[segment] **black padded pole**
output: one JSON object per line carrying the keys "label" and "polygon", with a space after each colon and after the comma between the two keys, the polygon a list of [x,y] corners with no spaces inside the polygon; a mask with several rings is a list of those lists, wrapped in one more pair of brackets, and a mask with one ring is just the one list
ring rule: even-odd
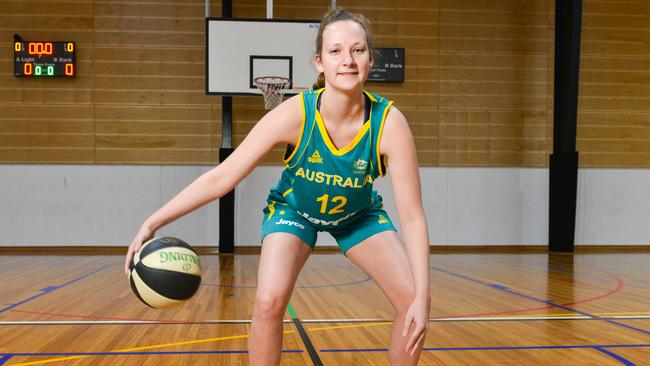
{"label": "black padded pole", "polygon": [[555,0],[555,56],[553,152],[550,157],[549,178],[549,252],[573,252],[575,243],[575,224],[578,168],[579,157],[576,149],[576,133],[579,75],[582,0]]}
{"label": "black padded pole", "polygon": [[[219,253],[234,253],[234,216],[235,192],[234,189],[219,199]],[[219,159],[221,163],[231,154],[234,149],[230,148],[219,148]]]}
{"label": "black padded pole", "polygon": [[[219,199],[219,253],[234,253],[234,241],[235,193],[234,189]],[[232,96],[222,96],[222,146],[219,150],[219,163],[223,162],[233,151],[232,144]],[[231,0],[222,0],[222,18],[232,18],[232,4]]]}

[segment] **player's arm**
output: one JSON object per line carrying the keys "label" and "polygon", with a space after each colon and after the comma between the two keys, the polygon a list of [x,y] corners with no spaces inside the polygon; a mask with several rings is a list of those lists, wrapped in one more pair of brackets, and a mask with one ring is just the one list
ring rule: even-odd
{"label": "player's arm", "polygon": [[152,236],[157,229],[202,206],[227,194],[256,167],[263,158],[279,143],[296,143],[303,119],[300,95],[286,101],[265,115],[253,128],[242,142],[225,161],[196,179],[145,221],[129,248],[125,264],[125,272],[128,272],[128,264],[133,253],[139,250],[142,243]]}
{"label": "player's arm", "polygon": [[408,329],[412,329],[406,351],[412,353],[417,346],[421,342],[428,327],[428,319],[430,299],[429,280],[429,242],[427,225],[422,203],[419,171],[414,140],[406,119],[402,113],[396,108],[392,107],[386,118],[384,129],[380,143],[380,153],[386,157],[388,171],[392,184],[394,197],[406,248],[415,284],[415,298],[405,319],[403,334],[407,335]]}
{"label": "player's arm", "polygon": [[422,203],[420,179],[415,143],[407,121],[403,114],[396,107],[392,107],[387,115],[380,145],[380,153],[386,157],[387,168],[392,184],[394,197],[401,228],[405,237],[405,242],[413,272],[417,294],[428,298],[429,292],[428,282],[429,278],[428,268],[429,248],[427,224]]}

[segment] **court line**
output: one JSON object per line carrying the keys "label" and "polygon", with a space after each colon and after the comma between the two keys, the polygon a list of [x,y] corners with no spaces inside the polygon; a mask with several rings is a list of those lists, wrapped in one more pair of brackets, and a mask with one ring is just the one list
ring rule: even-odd
{"label": "court line", "polygon": [[[549,306],[510,310],[497,312],[466,314],[454,316],[453,317],[461,318],[466,317],[476,317],[489,315],[508,314],[548,309],[553,308],[553,306],[547,305]],[[142,319],[133,319],[110,317],[97,317],[93,316],[72,314],[39,312],[20,310],[12,309],[13,312],[19,312],[42,315],[53,316],[62,316],[77,317],[99,319],[124,320],[144,320]],[[623,288],[623,280],[612,275],[618,284],[614,289],[600,295],[589,298],[562,304],[563,305],[569,305],[580,304],[589,302],[610,296]],[[165,321],[174,322],[178,320],[165,320]],[[155,321],[163,321],[159,319],[154,320]],[[186,321],[189,323],[192,321]]]}
{"label": "court line", "polygon": [[[355,285],[371,281],[371,279],[368,275],[365,279],[356,281],[338,284],[324,285],[304,285],[296,286],[293,288],[298,289],[323,288],[334,287],[339,287]],[[253,288],[257,288],[257,285],[231,285],[215,284],[201,283],[202,286],[214,287],[229,288],[242,288],[246,289]]]}
{"label": "court line", "polygon": [[[476,317],[492,315],[509,314],[533,311],[550,309],[554,307],[553,304],[541,307],[535,307],[520,309],[508,310],[496,312],[465,314],[448,317],[451,318]],[[608,274],[613,277],[617,283],[616,287],[605,293],[593,297],[562,304],[563,306],[570,305],[581,304],[591,302],[599,299],[608,297],[622,290],[624,286],[624,281],[616,276]],[[503,286],[497,284],[493,285],[477,280],[473,280],[468,277],[467,280],[474,281],[486,286],[499,289],[498,288]],[[431,269],[438,270],[434,266],[430,266]]]}
{"label": "court line", "polygon": [[23,310],[11,309],[12,312],[46,316],[61,317],[84,318],[88,318],[96,320],[126,321],[151,321],[163,323],[164,322],[182,322],[191,323],[195,321],[191,320],[185,320],[163,319],[130,318],[120,317],[98,316],[75,314],[62,313],[42,312]]}
{"label": "court line", "polygon": [[[530,269],[533,273],[537,274],[536,269],[547,270],[554,272],[563,273],[575,278],[575,274],[578,273],[595,279],[612,281],[610,280],[612,279],[599,273],[596,273],[581,269],[575,269],[572,265],[560,262],[551,261],[546,264],[538,264],[520,265],[518,268]],[[641,283],[631,283],[626,280],[625,287],[630,287],[650,290],[650,285],[646,285]],[[490,258],[491,262],[506,266],[513,264]],[[568,269],[564,269],[560,267],[570,268]]]}
{"label": "court line", "polygon": [[4,354],[0,359],[0,366],[4,365],[7,361],[9,361],[13,354]]}
{"label": "court line", "polygon": [[[422,351],[489,351],[496,350],[500,351],[505,350],[523,350],[558,349],[593,349],[605,354],[621,362],[626,365],[634,366],[635,364],[619,355],[613,352],[605,350],[605,348],[639,348],[650,347],[650,344],[629,344],[625,345],[587,345],[565,346],[515,346],[493,347],[460,347],[438,348],[423,348]],[[370,348],[366,349],[321,349],[320,352],[327,353],[380,352],[388,352],[388,349],[384,348]]]}
{"label": "court line", "polygon": [[[626,365],[634,366],[634,363],[615,353],[607,350],[604,348],[616,348],[627,347],[638,348],[649,347],[650,344],[646,344],[638,345],[633,344],[629,345],[596,345],[574,346],[523,346],[501,347],[451,347],[447,348],[429,347],[422,348],[422,352],[429,351],[501,351],[524,350],[555,349],[592,349],[600,352],[621,362]],[[340,353],[373,352],[388,352],[387,348],[355,348],[351,349],[325,349],[319,350],[324,353]]]}
{"label": "court line", "polygon": [[[588,317],[592,317],[595,319],[602,319],[598,317],[585,312],[567,307],[566,306],[549,301],[536,298],[510,289],[505,286],[498,284],[490,284],[474,278],[431,266],[432,269],[445,273],[473,282],[515,295],[521,297],[527,298],[527,299],[546,304],[553,307],[557,307],[568,311],[577,313]],[[650,331],[635,327],[609,319],[603,319],[604,321],[639,332],[647,334],[650,334]],[[620,286],[622,289],[623,280],[616,276],[610,273],[604,272],[620,281]]]}
{"label": "court line", "polygon": [[[208,339],[163,344],[132,348],[107,352],[85,353],[81,356],[75,356],[8,365],[6,366],[24,366],[42,364],[74,359],[90,357],[93,355],[105,355],[128,354],[134,351],[167,347],[186,344],[195,344],[223,340],[239,338],[247,338],[249,335],[241,335],[237,336],[232,336]],[[579,346],[522,346],[500,347],[463,347],[441,348],[423,348],[423,351],[451,351],[474,350],[485,350],[500,349],[505,350],[528,349],[541,349],[546,348],[550,349],[567,348],[590,348],[599,347],[603,348],[630,347],[649,347],[650,344],[638,344],[636,345],[601,345]],[[358,327],[365,327],[378,326],[392,324],[392,322],[384,322],[382,323],[360,324],[350,324],[350,325],[315,328],[310,329],[307,331],[317,331]],[[360,352],[387,351],[387,349],[358,349],[342,350],[319,350],[322,352]],[[13,353],[7,355],[30,355],[34,356],[53,355],[66,355],[77,354],[73,352],[66,352],[64,353],[39,353],[23,354]],[[182,354],[182,352],[140,352],[139,354]],[[295,332],[292,330],[283,331],[284,334]]]}
{"label": "court line", "polygon": [[[492,315],[507,314],[526,312],[530,311],[543,310],[553,308],[553,306],[549,305],[548,306],[509,310],[497,312],[466,314],[444,317],[437,317],[440,318],[453,318],[476,317]],[[83,315],[59,313],[40,312],[12,309],[13,312],[19,312],[38,315],[76,317],[109,320],[130,320],[137,321],[146,319],[134,319],[102,316],[102,317]],[[586,303],[610,296],[623,288],[623,281],[615,279],[618,283],[617,287],[605,293],[593,297],[562,304],[563,305],[570,305]],[[177,322],[180,320],[166,320],[154,319],[150,321],[169,322]],[[190,323],[193,321],[185,321],[184,322]]]}
{"label": "court line", "polygon": [[107,265],[99,269],[64,283],[64,284],[57,286],[49,286],[39,291],[42,292],[29,298],[10,305],[10,306],[0,309],[0,314],[7,311],[24,304],[37,298],[45,295],[76,282],[95,274],[113,265]]}
{"label": "court line", "polygon": [[605,349],[601,347],[594,347],[594,349],[607,355],[621,362],[625,365],[630,366],[635,366],[635,364],[621,356],[615,353]]}
{"label": "court line", "polygon": [[[626,287],[630,287],[648,290],[650,290],[650,286],[640,283],[630,283],[626,281]],[[578,269],[580,270],[577,271],[600,280],[605,279],[610,279],[600,274],[590,272]],[[559,268],[556,268],[551,270],[561,273],[573,275],[574,269],[571,270]],[[556,263],[552,263],[554,266],[572,268],[568,265],[563,263],[558,262]]]}
{"label": "court line", "polygon": [[[18,353],[6,354],[9,356],[40,356],[63,355],[93,356],[102,355],[100,356],[131,355],[182,355],[189,354],[187,355],[202,354],[244,354],[249,352],[246,350],[207,350],[205,351],[145,351],[123,352],[54,352],[32,353]],[[281,350],[282,353],[304,353],[303,349],[290,349],[288,350]],[[21,364],[15,364],[11,366],[20,365]]]}
{"label": "court line", "polygon": [[[5,325],[41,325],[45,326],[50,325],[198,325],[221,324],[250,324],[252,320],[217,320],[195,321],[170,321],[140,320],[124,320],[120,321],[110,320],[71,320],[69,321],[64,320],[60,321],[0,321],[0,326]],[[284,319],[282,323],[293,323],[293,321]]]}
{"label": "court line", "polygon": [[[188,341],[137,347],[124,349],[114,350],[107,352],[100,352],[94,353],[90,352],[86,353],[64,352],[54,353],[36,353],[30,354],[12,353],[12,355],[37,355],[41,356],[46,355],[63,355],[82,354],[76,356],[64,357],[37,361],[7,365],[10,366],[23,366],[43,364],[63,361],[90,357],[94,355],[108,355],[128,353],[134,353],[132,352],[137,351],[183,345],[195,344],[219,341],[246,338],[250,336],[247,334],[243,335],[229,336]],[[292,330],[283,331],[284,334],[295,332]]]}
{"label": "court line", "polygon": [[312,362],[316,366],[324,366],[316,350],[307,333],[301,323],[295,310],[289,302],[287,308],[299,333],[302,340],[307,350]]}
{"label": "court line", "polygon": [[[488,351],[529,350],[564,349],[593,349],[601,351],[610,348],[645,348],[650,347],[650,344],[607,344],[603,345],[551,345],[529,346],[506,346],[484,347],[424,347],[422,351]],[[0,358],[0,362],[4,361],[13,356],[42,356],[73,355],[77,357],[106,356],[145,355],[186,355],[209,354],[244,354],[249,353],[245,350],[212,350],[210,351],[166,351],[114,352],[68,352],[46,353],[15,353],[5,354]],[[388,352],[388,348],[360,348],[356,349],[321,349],[320,352],[327,353],[350,353],[373,352]],[[298,349],[296,350],[282,350],[282,353],[303,353],[303,350]],[[610,351],[603,352],[611,356],[615,355],[622,359],[622,357]],[[6,366],[23,366],[31,363],[21,363]]]}
{"label": "court line", "polygon": [[[44,361],[38,361],[34,363],[28,363],[29,365],[34,364],[39,364],[51,362],[56,362],[51,360]],[[502,290],[508,289],[506,287],[499,285],[494,286],[488,285],[488,286]],[[156,348],[168,346],[168,345],[159,345],[155,346],[149,346],[143,348]],[[341,326],[337,327],[318,328],[321,330],[339,328],[341,328]],[[549,303],[551,302],[546,302],[542,300],[534,299],[537,301],[541,301],[545,303]],[[483,284],[486,284],[478,280],[473,281]],[[28,365],[26,364],[17,364],[11,366]],[[611,295],[611,293],[605,295],[599,296],[602,297]],[[579,312],[572,309],[566,309],[570,311]],[[190,341],[195,343],[199,343],[202,341]],[[615,324],[619,324],[623,326],[627,326],[626,325],[614,322]],[[366,325],[364,326],[380,325],[378,324],[373,324],[371,325]],[[248,335],[242,336],[235,336],[238,337],[247,337]],[[547,308],[553,306],[543,307],[542,309]],[[561,306],[556,304],[551,304],[555,306]],[[468,277],[465,279],[474,280]],[[637,328],[631,327],[632,330]],[[516,310],[519,312],[524,310]],[[363,325],[355,325],[358,327]],[[176,344],[168,344],[171,345],[177,345]],[[431,267],[437,270],[437,268]],[[515,310],[510,312],[516,312]],[[587,316],[591,316],[588,313]],[[351,325],[346,327],[352,327]],[[117,350],[112,352],[118,352]],[[501,312],[504,313],[509,313],[507,312]],[[87,356],[81,356],[84,357],[89,357]],[[461,274],[457,276],[462,276]],[[528,310],[533,310],[532,308]],[[65,354],[70,354],[69,352]],[[79,358],[78,356],[74,358]],[[525,296],[527,295],[522,295]],[[293,331],[288,331],[291,332]]]}
{"label": "court line", "polygon": [[[82,353],[78,352],[56,353],[19,353],[7,354],[5,358],[0,359],[0,366],[14,356],[24,356],[22,357],[36,356],[75,355],[72,357],[68,357],[60,359],[49,360],[14,364],[6,366],[23,366],[61,361],[67,359],[74,359],[85,358],[95,356],[113,356],[144,355],[184,355],[237,354],[245,354],[249,352],[246,350],[214,350],[210,351],[165,351],[143,352],[88,352]],[[282,353],[303,353],[303,350],[298,349],[294,350],[281,350]]]}
{"label": "court line", "polygon": [[361,327],[365,327],[380,326],[393,324],[393,321],[387,321],[385,322],[381,322],[362,324],[355,324],[345,325],[333,326],[317,328],[311,328],[307,329],[311,332],[312,331],[320,331],[337,329],[356,328]]}
{"label": "court line", "polygon": [[[592,316],[586,316],[571,314],[552,314],[526,315],[506,317],[507,316],[489,317],[470,317],[430,318],[429,323],[441,322],[494,321],[522,321],[545,320],[594,320],[617,319],[627,319],[631,320],[638,319],[650,319],[650,315],[609,315],[610,313],[593,313]],[[189,325],[250,324],[253,320],[245,319],[240,320],[216,320],[194,321],[190,322],[186,321],[105,321],[102,320],[94,321],[0,321],[0,326],[55,325]],[[304,319],[300,320],[302,324],[333,323],[392,323],[392,320],[379,318],[362,318],[358,319]],[[289,324],[294,323],[293,320],[284,319],[282,323]],[[642,312],[641,314],[647,314],[647,312]]]}

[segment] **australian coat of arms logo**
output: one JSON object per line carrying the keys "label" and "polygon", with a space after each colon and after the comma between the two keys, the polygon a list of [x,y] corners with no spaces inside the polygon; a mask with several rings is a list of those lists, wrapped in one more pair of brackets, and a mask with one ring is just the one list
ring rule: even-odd
{"label": "australian coat of arms logo", "polygon": [[353,173],[356,174],[366,174],[368,164],[367,160],[359,159],[353,163]]}

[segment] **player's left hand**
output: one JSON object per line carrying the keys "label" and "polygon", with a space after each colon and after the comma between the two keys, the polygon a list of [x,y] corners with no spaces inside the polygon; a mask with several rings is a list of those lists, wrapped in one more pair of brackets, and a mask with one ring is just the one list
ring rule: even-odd
{"label": "player's left hand", "polygon": [[429,318],[430,298],[422,299],[416,298],[410,306],[405,317],[402,335],[406,337],[409,333],[409,329],[411,331],[409,340],[406,346],[405,352],[409,353],[412,357],[414,355],[420,345],[424,341],[429,325]]}

